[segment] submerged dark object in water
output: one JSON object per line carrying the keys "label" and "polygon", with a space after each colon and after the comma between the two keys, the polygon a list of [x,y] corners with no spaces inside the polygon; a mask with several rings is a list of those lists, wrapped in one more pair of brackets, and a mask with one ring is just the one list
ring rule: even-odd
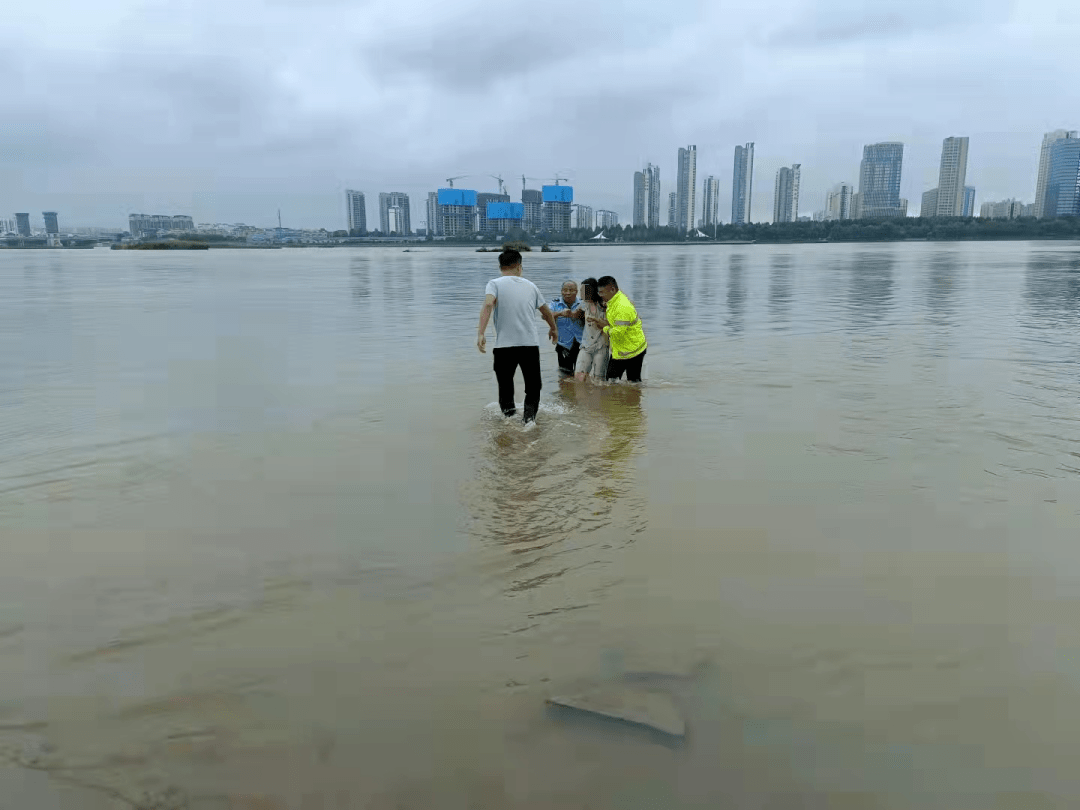
{"label": "submerged dark object in water", "polygon": [[648,728],[675,737],[684,737],[686,732],[685,720],[671,696],[661,693],[612,684],[573,695],[552,697],[547,700],[548,705],[575,710]]}

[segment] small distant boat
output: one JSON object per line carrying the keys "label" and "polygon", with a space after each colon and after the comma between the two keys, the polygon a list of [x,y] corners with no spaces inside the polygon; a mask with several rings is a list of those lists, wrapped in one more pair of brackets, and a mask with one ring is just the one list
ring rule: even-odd
{"label": "small distant boat", "polygon": [[544,244],[541,249],[541,252],[560,252],[560,249],[554,249],[550,247],[546,244]]}

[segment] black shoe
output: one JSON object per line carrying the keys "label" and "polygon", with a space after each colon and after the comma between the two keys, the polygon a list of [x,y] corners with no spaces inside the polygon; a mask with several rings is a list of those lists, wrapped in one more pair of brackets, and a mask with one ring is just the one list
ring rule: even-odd
{"label": "black shoe", "polygon": [[531,413],[526,411],[523,417],[522,421],[523,425],[527,425],[531,422],[535,422],[535,413]]}

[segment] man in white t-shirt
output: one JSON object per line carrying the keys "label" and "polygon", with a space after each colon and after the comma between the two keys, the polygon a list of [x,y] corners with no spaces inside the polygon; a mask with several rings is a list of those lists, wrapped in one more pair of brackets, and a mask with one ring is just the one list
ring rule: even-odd
{"label": "man in white t-shirt", "polygon": [[514,374],[520,364],[525,384],[523,423],[534,421],[538,409],[541,387],[539,343],[537,335],[535,312],[539,311],[549,326],[548,336],[554,345],[558,339],[558,330],[554,317],[535,284],[522,277],[522,256],[517,250],[506,249],[499,256],[501,276],[488,282],[478,327],[477,346],[481,354],[486,352],[486,328],[493,311],[496,340],[493,350],[495,375],[497,379],[499,404],[505,416],[516,415],[514,395]]}

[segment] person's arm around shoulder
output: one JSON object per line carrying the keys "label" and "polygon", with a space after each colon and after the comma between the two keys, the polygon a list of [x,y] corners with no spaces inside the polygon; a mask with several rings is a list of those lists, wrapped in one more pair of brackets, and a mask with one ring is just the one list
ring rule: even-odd
{"label": "person's arm around shoulder", "polygon": [[477,348],[482,353],[486,353],[486,340],[485,333],[491,315],[496,302],[496,296],[489,292],[485,294],[485,299],[480,314],[477,338]]}

